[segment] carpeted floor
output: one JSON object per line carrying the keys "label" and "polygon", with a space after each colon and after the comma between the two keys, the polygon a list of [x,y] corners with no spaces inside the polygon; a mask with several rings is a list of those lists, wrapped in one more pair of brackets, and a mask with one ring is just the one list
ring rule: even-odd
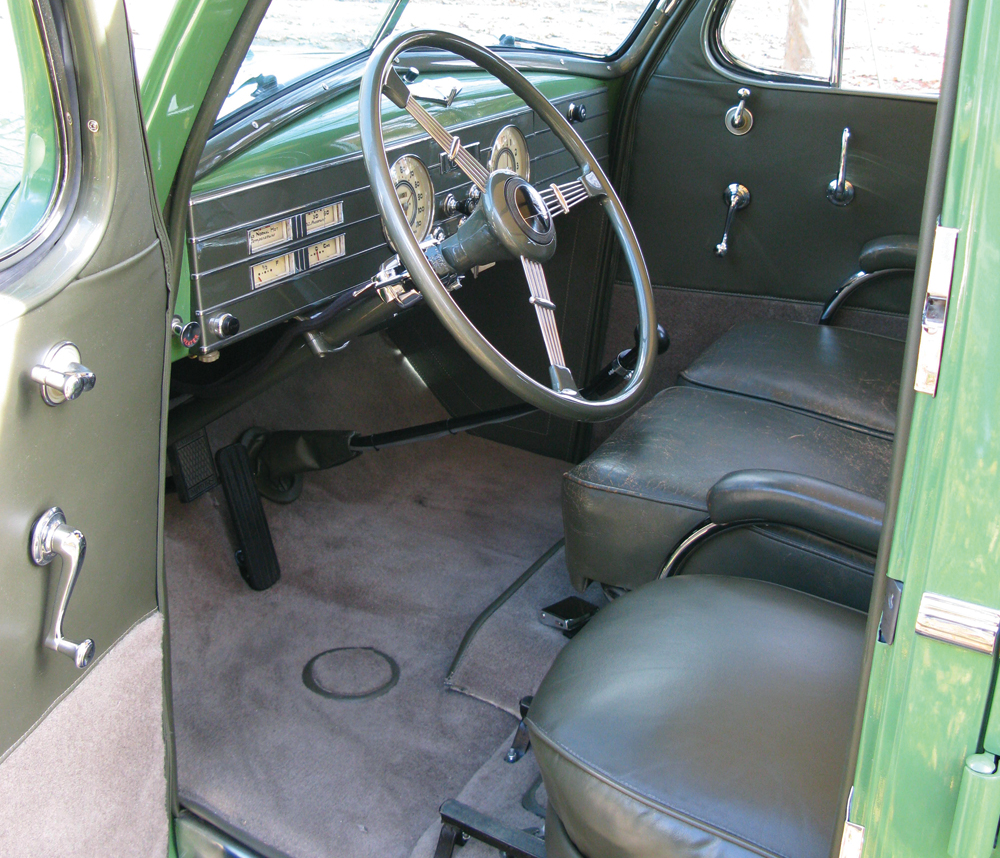
{"label": "carpeted floor", "polygon": [[[450,687],[496,706],[518,717],[520,697],[533,694],[553,661],[568,639],[561,631],[538,622],[541,608],[578,594],[571,586],[566,567],[564,549],[560,546],[529,579],[487,618],[457,658],[446,681]],[[607,601],[597,585],[593,585],[581,596],[599,608]]]}
{"label": "carpeted floor", "polygon": [[[307,476],[303,496],[291,506],[265,504],[282,570],[280,583],[262,594],[249,590],[236,572],[220,491],[183,506],[173,496],[167,504],[166,545],[180,800],[267,852],[300,858],[409,855],[444,799],[455,797],[512,732],[515,720],[500,708],[445,688],[444,677],[466,629],[482,609],[560,537],[559,490],[564,464],[465,435],[366,455],[339,468]],[[232,440],[248,426],[382,430],[440,417],[440,409],[401,359],[377,338],[368,338],[252,401],[209,429],[215,447]],[[303,668],[314,655],[338,647],[373,647],[398,663],[399,682],[381,697],[347,701],[320,696],[303,683]]]}

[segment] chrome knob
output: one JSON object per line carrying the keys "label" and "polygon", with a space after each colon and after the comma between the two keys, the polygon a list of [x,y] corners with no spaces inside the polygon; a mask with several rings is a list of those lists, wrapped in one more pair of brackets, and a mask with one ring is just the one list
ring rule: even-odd
{"label": "chrome knob", "polygon": [[459,202],[453,193],[448,193],[442,203],[442,212],[445,217],[451,217],[459,212]]}
{"label": "chrome knob", "polygon": [[228,313],[224,313],[212,318],[209,322],[209,328],[218,338],[225,338],[233,336],[239,331],[240,327],[239,319]]}
{"label": "chrome knob", "polygon": [[68,640],[63,635],[63,622],[66,610],[85,557],[86,549],[86,540],[82,532],[67,525],[65,517],[60,507],[53,507],[45,512],[36,522],[32,530],[30,552],[33,563],[38,566],[47,566],[58,556],[62,556],[62,565],[54,612],[48,625],[44,641],[46,647],[70,657],[77,668],[84,669],[91,661],[95,652],[95,644],[90,638],[78,643]]}
{"label": "chrome knob", "polygon": [[570,103],[567,109],[567,118],[570,123],[579,123],[585,121],[587,117],[587,112],[584,104]]}
{"label": "chrome knob", "polygon": [[53,406],[75,399],[95,386],[96,382],[96,375],[80,363],[81,358],[79,350],[72,342],[64,341],[51,348],[42,363],[32,368],[30,372],[31,379],[40,385],[42,399],[46,404]]}

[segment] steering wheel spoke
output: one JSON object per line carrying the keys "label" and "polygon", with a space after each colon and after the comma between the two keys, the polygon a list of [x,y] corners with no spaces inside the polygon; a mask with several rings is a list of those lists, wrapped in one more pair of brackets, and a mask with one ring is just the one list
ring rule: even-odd
{"label": "steering wheel spoke", "polygon": [[394,69],[390,68],[382,91],[393,103],[407,111],[469,179],[473,182],[480,191],[484,191],[489,177],[489,172],[469,151],[462,146],[460,138],[456,135],[451,135],[436,118],[431,115],[416,99]]}
{"label": "steering wheel spoke", "polygon": [[587,172],[579,178],[560,184],[553,183],[539,192],[553,218],[561,214],[566,214],[575,206],[591,198],[603,196],[603,190],[593,173]]}
{"label": "steering wheel spoke", "polygon": [[525,257],[521,257],[530,293],[529,301],[534,307],[546,350],[550,366],[550,378],[552,387],[556,392],[577,393],[577,387],[572,375],[566,364],[555,315],[556,306],[551,299],[543,266],[539,263]]}

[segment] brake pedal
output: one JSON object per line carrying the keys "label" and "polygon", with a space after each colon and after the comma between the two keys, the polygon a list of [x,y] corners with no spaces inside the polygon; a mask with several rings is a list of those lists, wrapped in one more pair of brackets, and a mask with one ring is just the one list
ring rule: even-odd
{"label": "brake pedal", "polygon": [[246,449],[240,442],[220,449],[216,454],[216,458],[224,494],[229,507],[238,545],[236,556],[241,575],[251,588],[258,591],[268,589],[280,579],[280,568],[267,521],[255,483]]}
{"label": "brake pedal", "polygon": [[206,430],[202,429],[167,447],[167,454],[179,500],[184,504],[192,501],[219,485],[219,480]]}

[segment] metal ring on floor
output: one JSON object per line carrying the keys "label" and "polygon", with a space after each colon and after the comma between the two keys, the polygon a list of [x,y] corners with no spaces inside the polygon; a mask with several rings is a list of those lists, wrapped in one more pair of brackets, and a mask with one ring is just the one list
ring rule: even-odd
{"label": "metal ring on floor", "polygon": [[[356,701],[372,699],[380,696],[386,693],[396,685],[400,676],[400,670],[396,661],[391,657],[383,652],[372,647],[339,647],[322,652],[311,658],[304,667],[302,675],[303,681],[307,688],[317,694],[328,699],[346,701]],[[322,686],[315,675],[315,668],[318,661],[324,657],[334,653],[346,653],[346,652],[369,653],[373,654],[384,661],[389,666],[390,676],[386,681],[377,686],[361,692],[338,692]]]}

